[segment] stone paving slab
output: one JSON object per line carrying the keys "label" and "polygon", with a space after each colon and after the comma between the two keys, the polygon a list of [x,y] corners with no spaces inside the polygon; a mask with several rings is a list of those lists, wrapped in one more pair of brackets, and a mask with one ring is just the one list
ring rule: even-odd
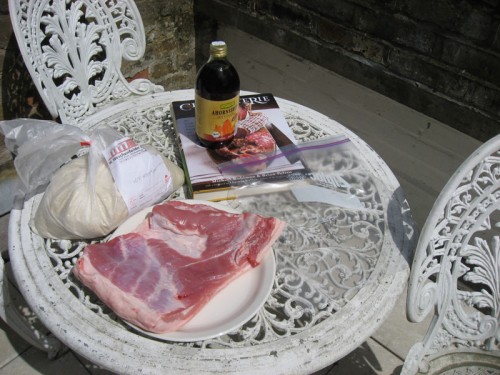
{"label": "stone paving slab", "polygon": [[1,369],[5,367],[19,356],[31,347],[9,327],[0,319],[0,375],[1,373]]}
{"label": "stone paving slab", "polygon": [[68,352],[56,360],[48,360],[46,353],[32,347],[19,356],[11,361],[8,365],[0,368],[0,375],[37,375],[60,374],[83,375],[88,375],[92,373],[86,369],[83,364],[77,360],[73,353]]}

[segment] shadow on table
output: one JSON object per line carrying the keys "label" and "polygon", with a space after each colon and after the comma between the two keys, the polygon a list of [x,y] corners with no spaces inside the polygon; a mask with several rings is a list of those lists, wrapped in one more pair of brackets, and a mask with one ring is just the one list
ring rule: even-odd
{"label": "shadow on table", "polygon": [[19,50],[14,34],[12,34],[5,51],[5,55],[3,67],[1,91],[2,95],[2,104],[3,119],[6,120],[22,117],[40,119],[52,119],[50,114],[39,94]]}

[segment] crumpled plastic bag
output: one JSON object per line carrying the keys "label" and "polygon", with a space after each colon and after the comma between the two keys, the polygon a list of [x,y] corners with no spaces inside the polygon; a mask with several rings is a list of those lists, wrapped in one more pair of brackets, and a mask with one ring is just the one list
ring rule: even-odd
{"label": "crumpled plastic bag", "polygon": [[[32,221],[32,229],[43,237],[61,239],[89,239],[105,236],[126,220],[130,215],[166,198],[184,183],[184,175],[182,170],[150,146],[140,146],[114,129],[106,126],[99,127],[88,134],[76,127],[48,121],[25,119],[0,122],[0,129],[4,134],[7,148],[16,155],[14,162],[18,175],[22,183],[21,190],[28,195],[47,187]],[[88,153],[83,152],[88,147]]]}
{"label": "crumpled plastic bag", "polygon": [[53,121],[26,119],[13,120],[0,122],[0,131],[5,135],[5,144],[8,150],[15,154],[14,164],[18,176],[22,183],[20,188],[26,195],[49,183],[54,172],[71,159],[82,147],[82,143],[86,144],[90,143],[90,138],[84,131],[77,127],[57,123]]}

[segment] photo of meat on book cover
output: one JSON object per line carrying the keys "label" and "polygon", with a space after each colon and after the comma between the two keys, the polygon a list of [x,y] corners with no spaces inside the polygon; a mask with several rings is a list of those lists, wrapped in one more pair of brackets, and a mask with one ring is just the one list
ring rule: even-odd
{"label": "photo of meat on book cover", "polygon": [[290,181],[304,178],[307,171],[298,154],[289,151],[298,143],[273,95],[269,93],[240,96],[237,129],[233,140],[227,145],[217,149],[206,148],[198,141],[195,130],[195,111],[194,100],[172,102],[171,111],[176,129],[190,194],[194,198],[214,201],[234,198],[234,191],[244,188],[246,194],[256,194],[269,182]]}

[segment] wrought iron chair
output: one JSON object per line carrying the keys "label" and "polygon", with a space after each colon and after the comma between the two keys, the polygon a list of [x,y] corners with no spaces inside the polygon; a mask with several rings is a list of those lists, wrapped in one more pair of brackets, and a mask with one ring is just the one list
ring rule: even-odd
{"label": "wrought iron chair", "polygon": [[[145,79],[127,80],[121,72],[122,59],[134,61],[142,57],[145,50],[145,32],[139,12],[133,0],[9,0],[9,9],[15,35],[24,60],[32,78],[46,106],[54,118],[58,118],[63,123],[78,126],[90,116],[128,98],[163,91],[163,87],[156,85]],[[0,317],[32,344],[49,352],[49,356],[54,356],[63,348],[56,339],[46,335],[34,322],[34,317],[10,298],[10,282],[7,278],[5,270],[4,259],[0,257]]]}
{"label": "wrought iron chair", "polygon": [[137,8],[132,0],[73,0],[69,1],[57,0],[9,0],[9,9],[15,35],[24,60],[32,78],[46,106],[54,117],[59,116],[62,123],[75,125],[81,122],[87,117],[113,103],[133,95],[143,95],[155,92],[163,91],[163,87],[152,84],[149,80],[139,79],[128,82],[121,71],[122,58],[131,61],[139,60],[143,56],[145,49],[145,33],[141,18]]}
{"label": "wrought iron chair", "polygon": [[407,316],[411,322],[420,322],[432,311],[433,318],[425,338],[411,348],[404,364],[401,374],[496,374],[500,373],[500,134],[484,144],[464,162],[451,178],[436,201],[424,226],[417,247],[411,271],[407,302]]}

